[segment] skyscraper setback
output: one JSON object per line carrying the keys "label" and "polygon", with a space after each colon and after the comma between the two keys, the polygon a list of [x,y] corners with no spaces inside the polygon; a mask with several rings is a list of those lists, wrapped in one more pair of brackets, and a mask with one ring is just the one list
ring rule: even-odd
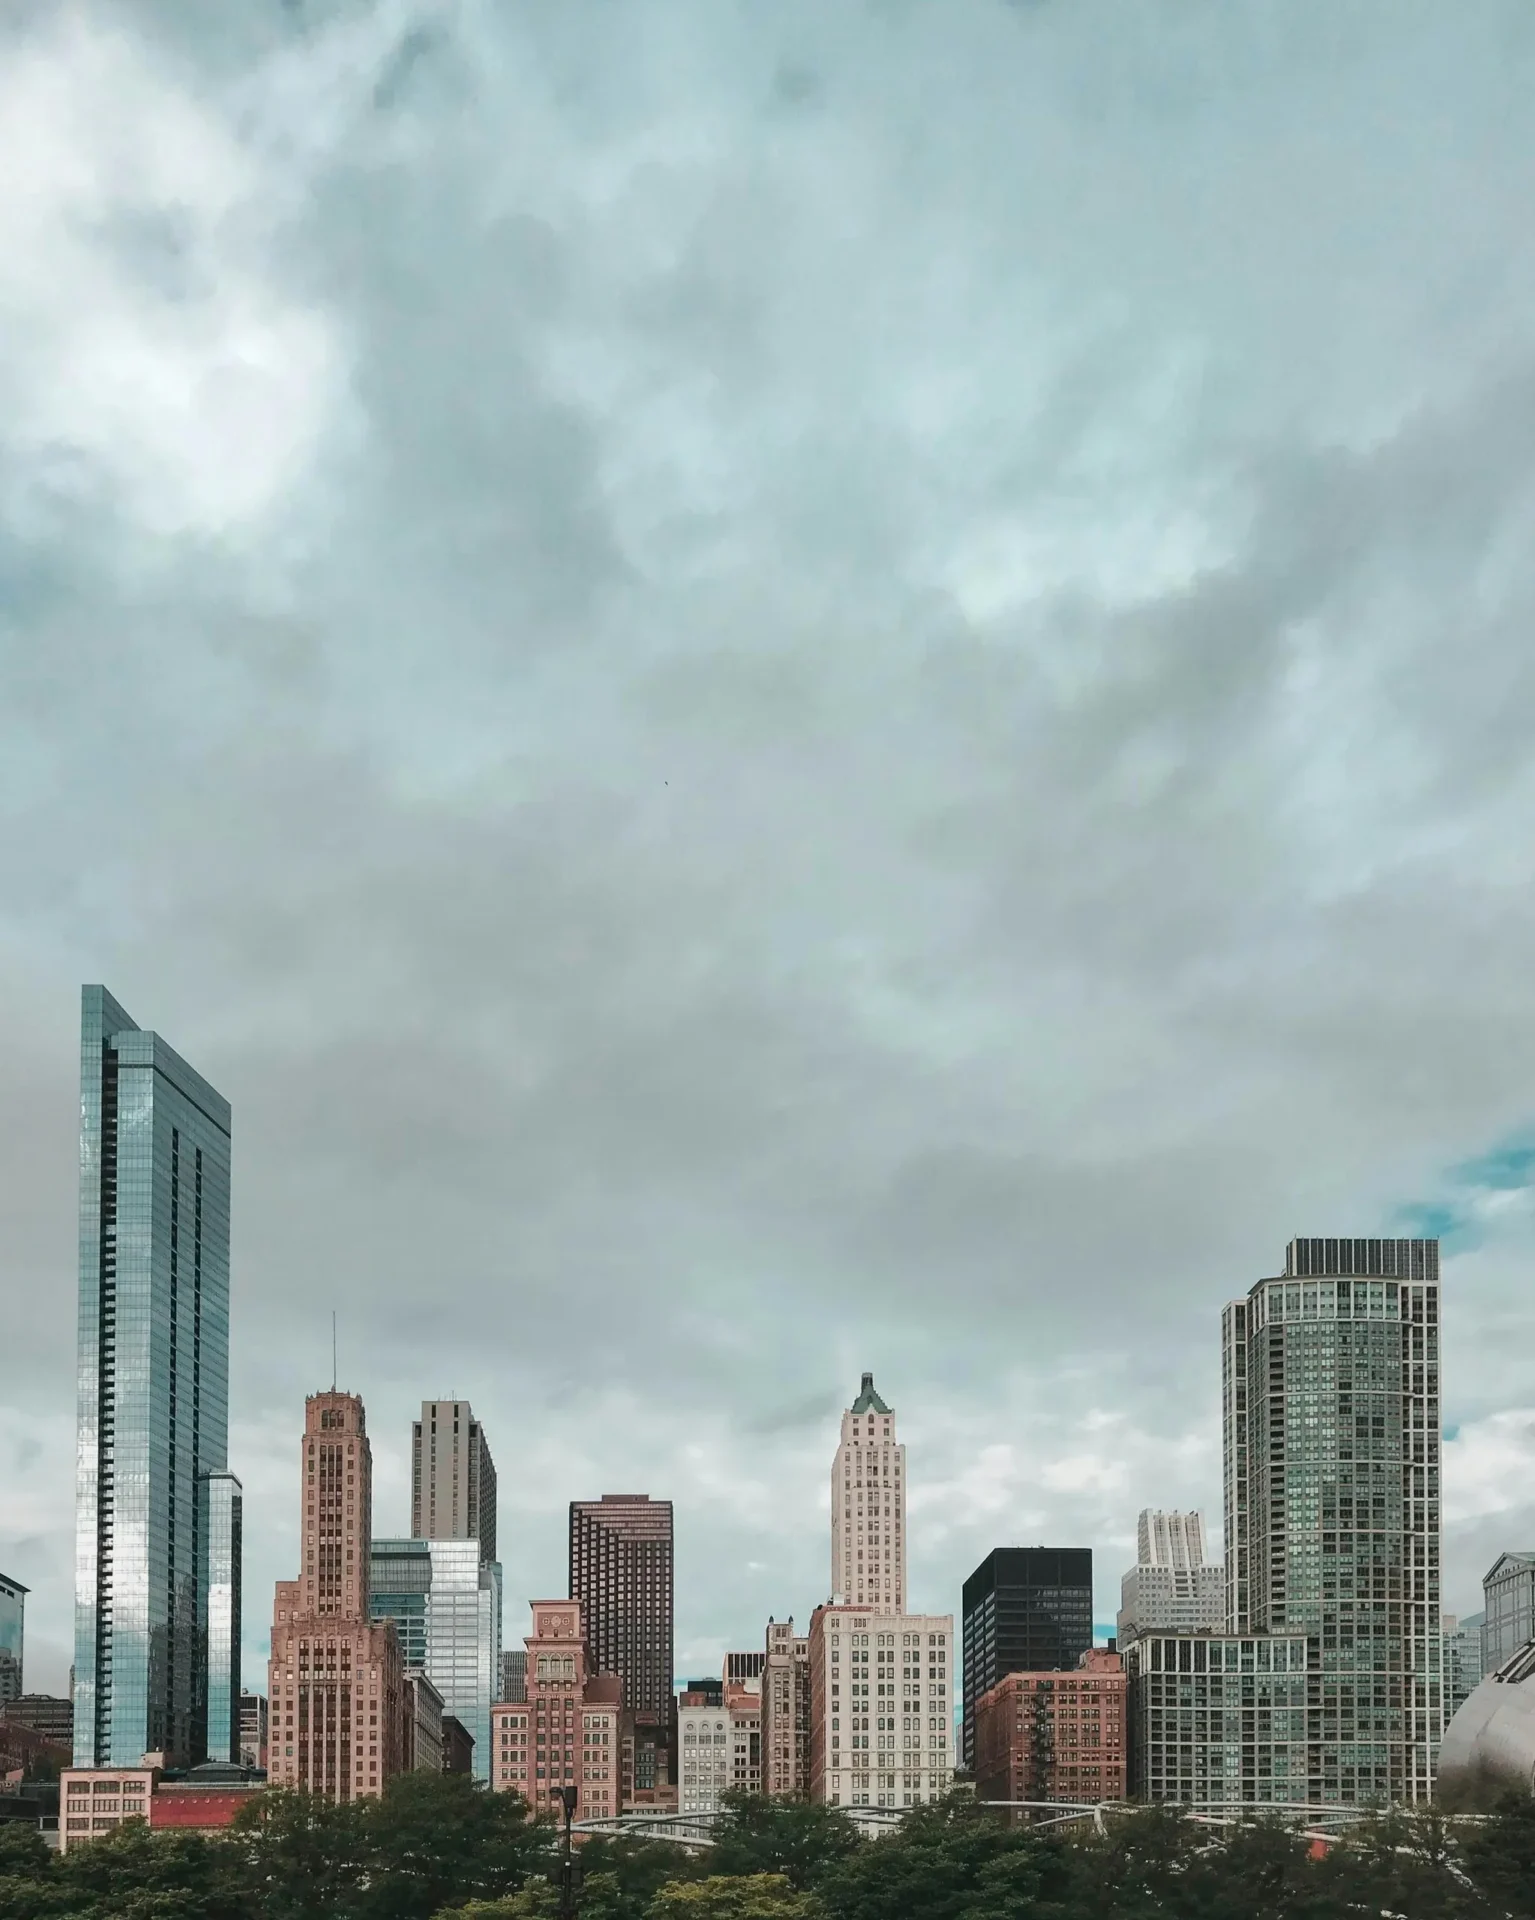
{"label": "skyscraper setback", "polygon": [[277,1583],[269,1669],[269,1776],[273,1785],[301,1788],[339,1802],[374,1794],[403,1766],[404,1700],[400,1645],[393,1623],[370,1623],[371,1455],[363,1405],[358,1397],[333,1390],[308,1397],[300,1454],[302,1563],[298,1579]]}
{"label": "skyscraper setback", "polygon": [[842,1417],[841,1435],[832,1470],[832,1596],[850,1604],[873,1607],[885,1614],[904,1613],[907,1589],[905,1448],[896,1440],[894,1412],[875,1391],[873,1373],[863,1373],[859,1395]]}
{"label": "skyscraper setback", "polygon": [[163,1753],[172,1764],[200,1761],[205,1752],[209,1575],[205,1477],[227,1469],[230,1105],[155,1033],[141,1030],[102,986],[82,990],[76,1504],[75,1761],[78,1767],[137,1765],[146,1752]]}
{"label": "skyscraper setback", "polygon": [[1138,1634],[1154,1629],[1222,1631],[1226,1623],[1226,1584],[1224,1567],[1205,1562],[1202,1516],[1196,1511],[1187,1513],[1144,1510],[1138,1518],[1136,1566],[1123,1575],[1117,1626],[1121,1649]]}
{"label": "skyscraper setback", "polygon": [[423,1401],[420,1420],[412,1425],[412,1537],[421,1540],[476,1540],[481,1563],[497,1561],[497,1487],[495,1470],[483,1430],[466,1401]]}
{"label": "skyscraper setback", "polygon": [[1427,1801],[1443,1722],[1443,1639],[1440,1604],[1439,1248],[1429,1239],[1303,1238],[1290,1242],[1282,1275],[1259,1282],[1223,1315],[1224,1460],[1229,1630],[1236,1635],[1306,1635],[1312,1648],[1305,1797],[1315,1803]]}

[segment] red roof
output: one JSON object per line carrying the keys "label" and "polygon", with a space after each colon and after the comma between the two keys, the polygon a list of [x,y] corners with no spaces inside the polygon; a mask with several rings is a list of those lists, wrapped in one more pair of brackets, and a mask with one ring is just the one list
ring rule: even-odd
{"label": "red roof", "polygon": [[228,1828],[238,1811],[260,1787],[218,1789],[177,1787],[173,1784],[161,1786],[150,1798],[150,1828]]}

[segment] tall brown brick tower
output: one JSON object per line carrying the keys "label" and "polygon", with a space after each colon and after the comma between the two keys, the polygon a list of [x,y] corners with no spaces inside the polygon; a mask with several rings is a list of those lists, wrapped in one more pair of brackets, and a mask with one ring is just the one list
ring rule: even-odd
{"label": "tall brown brick tower", "polygon": [[400,1649],[394,1625],[370,1623],[371,1455],[361,1398],[333,1390],[308,1397],[301,1455],[301,1577],[277,1584],[269,1672],[269,1779],[273,1785],[301,1788],[340,1802],[379,1792],[390,1776],[402,1770],[404,1705]]}

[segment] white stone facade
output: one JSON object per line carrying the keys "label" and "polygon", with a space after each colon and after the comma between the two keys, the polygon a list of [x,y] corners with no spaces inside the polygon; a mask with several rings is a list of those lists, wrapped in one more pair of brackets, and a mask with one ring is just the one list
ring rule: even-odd
{"label": "white stone facade", "polygon": [[894,1412],[875,1392],[872,1373],[863,1374],[860,1394],[842,1419],[841,1436],[832,1471],[832,1593],[834,1601],[876,1608],[891,1616],[903,1613],[907,1594],[905,1449],[896,1439]]}
{"label": "white stone facade", "polygon": [[731,1715],[724,1705],[681,1705],[678,1710],[679,1776],[679,1812],[716,1812],[733,1780],[733,1744]]}
{"label": "white stone facade", "polygon": [[816,1610],[809,1638],[811,1698],[810,1798],[831,1805],[905,1807],[941,1798],[951,1788],[954,1763],[954,1616],[912,1615],[835,1605]]}
{"label": "white stone facade", "polygon": [[1171,1633],[1226,1630],[1226,1567],[1205,1562],[1202,1514],[1195,1510],[1187,1513],[1143,1510],[1138,1519],[1138,1564],[1123,1575],[1117,1630],[1122,1645],[1147,1632]]}

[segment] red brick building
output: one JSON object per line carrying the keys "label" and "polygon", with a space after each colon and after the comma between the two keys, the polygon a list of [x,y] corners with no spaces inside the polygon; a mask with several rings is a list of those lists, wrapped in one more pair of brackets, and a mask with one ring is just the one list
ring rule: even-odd
{"label": "red brick building", "polygon": [[265,1787],[260,1778],[240,1779],[242,1769],[213,1765],[169,1780],[155,1767],[119,1769],[66,1770],[61,1774],[59,1836],[62,1853],[112,1830],[126,1821],[142,1821],[152,1830],[221,1831],[230,1828],[239,1810]]}
{"label": "red brick building", "polygon": [[990,1801],[1122,1801],[1127,1795],[1127,1677],[1119,1653],[1095,1648],[1082,1655],[1079,1667],[1072,1671],[1010,1674],[981,1696],[977,1704],[974,1772],[977,1798]]}
{"label": "red brick building", "polygon": [[527,1637],[526,1700],[491,1707],[491,1790],[518,1793],[534,1813],[549,1812],[552,1792],[567,1785],[577,1788],[577,1818],[617,1816],[632,1799],[632,1729],[617,1676],[594,1672],[580,1603],[571,1599],[533,1602],[533,1633]]}

